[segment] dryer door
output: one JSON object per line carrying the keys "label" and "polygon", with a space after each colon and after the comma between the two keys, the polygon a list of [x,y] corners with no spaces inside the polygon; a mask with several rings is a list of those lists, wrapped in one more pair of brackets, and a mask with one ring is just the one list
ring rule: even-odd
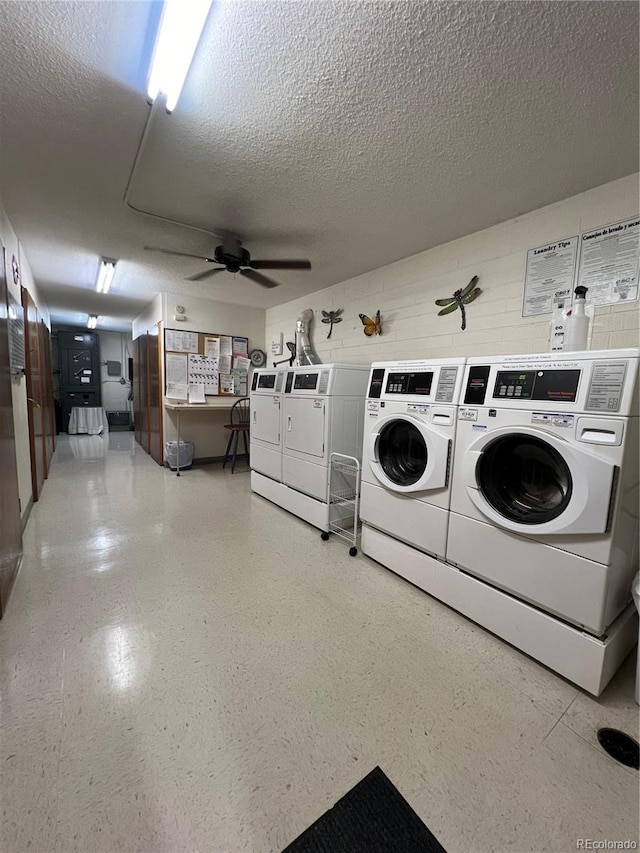
{"label": "dryer door", "polygon": [[367,462],[378,481],[386,488],[394,492],[406,493],[443,488],[447,486],[451,442],[449,438],[435,432],[425,423],[409,415],[396,414],[387,417],[376,423],[367,437]]}
{"label": "dryer door", "polygon": [[283,409],[283,445],[284,449],[320,459],[325,458],[326,414],[326,406],[323,398],[317,398],[285,397]]}
{"label": "dryer door", "polygon": [[276,445],[280,445],[280,396],[252,395],[251,394],[251,412],[250,433],[252,439]]}
{"label": "dryer door", "polygon": [[554,434],[528,427],[505,427],[487,433],[471,445],[463,460],[463,474],[468,495],[480,511],[495,524],[507,530],[527,535],[561,533],[604,533],[607,529],[616,466],[590,454]]}

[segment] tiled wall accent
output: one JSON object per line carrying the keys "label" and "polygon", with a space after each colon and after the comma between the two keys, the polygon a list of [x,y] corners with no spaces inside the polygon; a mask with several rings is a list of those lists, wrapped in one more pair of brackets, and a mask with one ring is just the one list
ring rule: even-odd
{"label": "tiled wall accent", "polygon": [[[639,214],[638,174],[634,174],[533,212],[340,283],[267,311],[266,342],[268,348],[273,335],[282,331],[285,341],[294,340],[296,319],[305,308],[312,308],[315,316],[310,338],[322,362],[367,363],[376,360],[449,356],[545,352],[548,348],[549,317],[522,318],[523,288],[527,250],[544,244]],[[614,348],[640,345],[640,323],[639,302],[597,309],[591,348]],[[482,295],[469,306],[467,331],[460,331],[460,311],[438,318],[434,299],[451,295],[456,288],[465,286],[474,274],[479,275]],[[373,315],[379,307],[382,315],[383,335],[369,339],[364,336],[358,313]],[[325,340],[329,327],[320,323],[322,310],[343,308],[343,321],[334,327],[331,340]]]}

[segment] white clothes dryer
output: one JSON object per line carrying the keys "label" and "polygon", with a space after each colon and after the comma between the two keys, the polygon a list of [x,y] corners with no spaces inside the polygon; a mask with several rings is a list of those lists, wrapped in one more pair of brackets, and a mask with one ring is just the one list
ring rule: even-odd
{"label": "white clothes dryer", "polygon": [[285,371],[281,369],[260,369],[253,372],[250,394],[250,466],[252,471],[256,471],[278,482],[282,481],[282,443],[281,420],[281,399],[283,390]]}
{"label": "white clothes dryer", "polygon": [[[444,559],[446,546],[450,498],[450,477],[457,420],[457,404],[461,390],[465,358],[378,362],[372,365],[365,415],[360,513],[363,524],[414,548]],[[363,551],[403,576],[405,561],[399,547],[396,560],[383,559],[370,544],[372,540],[365,530],[362,542]]]}
{"label": "white clothes dryer", "polygon": [[257,470],[252,472],[252,489],[275,503],[325,531],[329,529],[329,466],[331,453],[340,453],[361,459],[365,396],[369,372],[369,365],[320,364],[285,369],[286,378],[281,403],[282,482],[278,484]]}

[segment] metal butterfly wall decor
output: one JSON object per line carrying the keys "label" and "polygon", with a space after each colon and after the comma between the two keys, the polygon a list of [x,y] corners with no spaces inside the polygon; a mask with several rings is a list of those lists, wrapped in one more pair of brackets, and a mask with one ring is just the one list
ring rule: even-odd
{"label": "metal butterfly wall decor", "polygon": [[370,337],[376,334],[379,335],[382,333],[381,323],[380,310],[377,310],[374,320],[365,314],[359,314],[359,317],[364,327],[363,331],[366,336]]}
{"label": "metal butterfly wall decor", "polygon": [[439,306],[447,306],[438,312],[438,316],[446,315],[453,312],[459,307],[462,315],[461,330],[466,330],[466,315],[465,306],[476,299],[480,295],[482,291],[479,287],[476,287],[479,276],[475,275],[464,289],[458,289],[454,292],[453,296],[446,299],[439,299],[435,300],[435,304]]}
{"label": "metal butterfly wall decor", "polygon": [[331,338],[332,331],[333,329],[333,325],[343,321],[341,315],[344,309],[340,308],[334,311],[332,310],[327,312],[327,311],[322,310],[322,323],[330,324],[329,332],[327,336],[327,340]]}

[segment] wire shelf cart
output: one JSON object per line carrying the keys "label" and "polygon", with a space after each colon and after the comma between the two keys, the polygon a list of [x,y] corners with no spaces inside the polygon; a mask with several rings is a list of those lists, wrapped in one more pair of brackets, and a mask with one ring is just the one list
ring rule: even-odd
{"label": "wire shelf cart", "polygon": [[327,540],[331,532],[347,541],[351,544],[349,551],[350,556],[356,556],[359,530],[360,463],[357,458],[333,452],[330,456],[329,479],[329,531],[321,533],[322,539]]}

